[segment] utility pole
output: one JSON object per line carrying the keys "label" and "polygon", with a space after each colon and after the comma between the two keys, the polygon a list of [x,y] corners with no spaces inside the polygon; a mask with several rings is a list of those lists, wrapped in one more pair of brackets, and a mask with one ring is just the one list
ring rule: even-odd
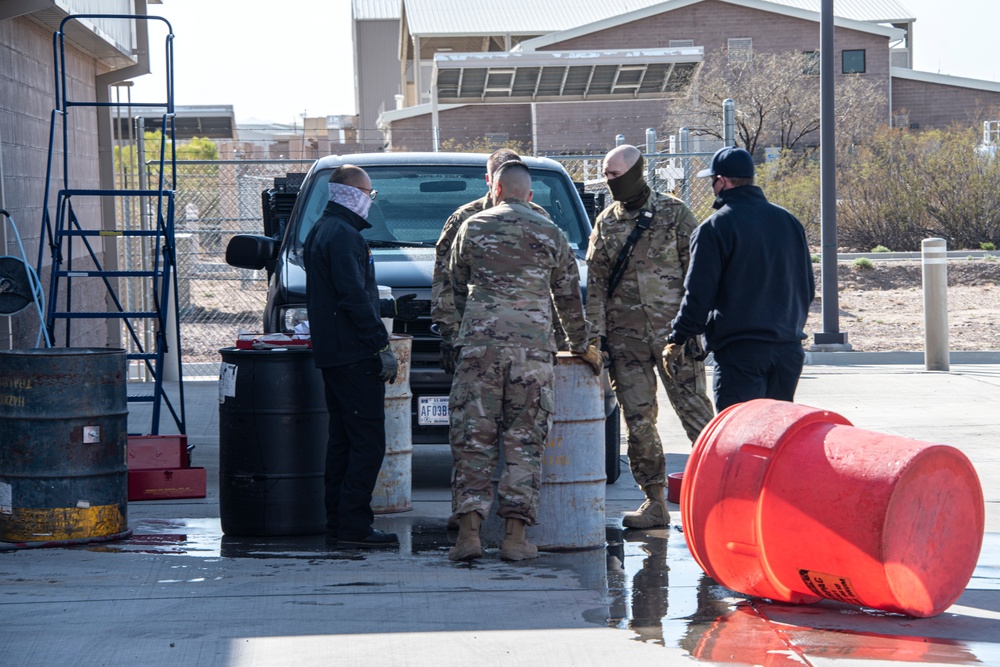
{"label": "utility pole", "polygon": [[833,0],[822,0],[821,5],[821,243],[821,286],[822,300],[821,304],[823,331],[814,333],[814,343],[810,349],[818,351],[848,351],[852,348],[847,341],[847,334],[839,332],[839,302],[837,268],[836,183],[835,109],[834,84],[834,29]]}

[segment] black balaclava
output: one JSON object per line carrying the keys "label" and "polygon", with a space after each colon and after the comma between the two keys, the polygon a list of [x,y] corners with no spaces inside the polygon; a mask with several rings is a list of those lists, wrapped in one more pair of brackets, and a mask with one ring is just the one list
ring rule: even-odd
{"label": "black balaclava", "polygon": [[614,199],[622,203],[626,210],[639,210],[647,200],[651,191],[644,178],[644,160],[641,154],[636,163],[620,176],[606,181]]}

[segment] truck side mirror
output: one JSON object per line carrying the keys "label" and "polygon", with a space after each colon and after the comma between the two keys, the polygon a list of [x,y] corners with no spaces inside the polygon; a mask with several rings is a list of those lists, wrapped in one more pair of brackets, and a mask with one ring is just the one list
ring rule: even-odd
{"label": "truck side mirror", "polygon": [[227,245],[225,257],[226,263],[237,268],[257,270],[262,269],[277,258],[279,245],[276,240],[266,236],[241,234],[233,236]]}

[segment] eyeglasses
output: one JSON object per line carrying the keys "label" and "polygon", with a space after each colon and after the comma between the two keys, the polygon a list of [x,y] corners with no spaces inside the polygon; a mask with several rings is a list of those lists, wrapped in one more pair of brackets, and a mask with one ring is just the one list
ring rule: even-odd
{"label": "eyeglasses", "polygon": [[362,191],[366,192],[369,198],[374,201],[376,199],[378,192],[376,189],[374,189],[359,187],[358,189],[362,190]]}

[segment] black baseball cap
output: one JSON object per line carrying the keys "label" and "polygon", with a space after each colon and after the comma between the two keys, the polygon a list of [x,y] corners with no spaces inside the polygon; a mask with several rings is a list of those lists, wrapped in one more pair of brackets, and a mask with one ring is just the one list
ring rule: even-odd
{"label": "black baseball cap", "polygon": [[754,164],[751,154],[743,148],[732,146],[720,149],[714,154],[709,168],[699,171],[696,177],[720,176],[730,178],[753,178],[755,171]]}

